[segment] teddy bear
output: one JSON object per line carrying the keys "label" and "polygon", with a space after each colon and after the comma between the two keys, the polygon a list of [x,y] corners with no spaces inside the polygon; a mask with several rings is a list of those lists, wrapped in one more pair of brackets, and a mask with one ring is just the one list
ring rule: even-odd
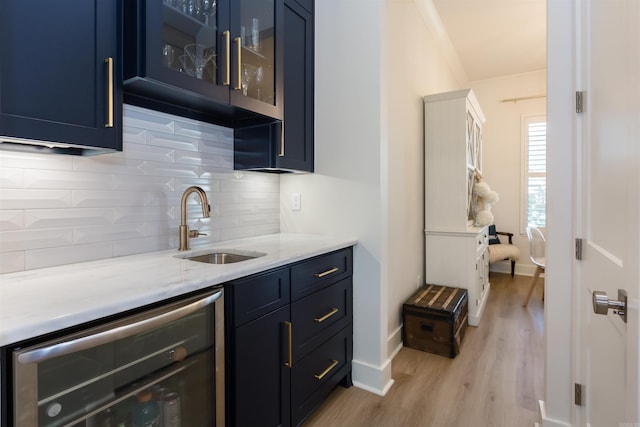
{"label": "teddy bear", "polygon": [[499,197],[497,192],[492,190],[486,182],[478,178],[474,184],[473,193],[473,198],[475,202],[474,216],[476,226],[485,226],[493,224],[494,220],[494,216],[491,212],[491,206],[499,201]]}

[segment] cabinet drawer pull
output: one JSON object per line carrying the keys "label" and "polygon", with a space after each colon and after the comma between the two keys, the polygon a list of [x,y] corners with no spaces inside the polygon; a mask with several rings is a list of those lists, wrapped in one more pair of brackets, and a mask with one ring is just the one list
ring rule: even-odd
{"label": "cabinet drawer pull", "polygon": [[314,375],[314,376],[316,379],[320,380],[328,374],[334,367],[338,365],[339,361],[337,360],[332,360],[332,361],[331,365],[326,368],[322,373]]}
{"label": "cabinet drawer pull", "polygon": [[106,128],[113,128],[114,112],[113,114],[114,106],[114,84],[113,61],[113,57],[108,57],[104,60],[107,65],[107,121],[105,125]]}
{"label": "cabinet drawer pull", "polygon": [[280,151],[278,155],[280,157],[284,157],[285,155],[285,138],[284,131],[285,133],[284,125],[284,121],[285,120],[281,121],[281,130],[280,147]]}
{"label": "cabinet drawer pull", "polygon": [[284,324],[287,329],[288,337],[287,353],[288,361],[284,363],[284,365],[290,368],[292,368],[292,323],[288,321],[285,321]]}
{"label": "cabinet drawer pull", "polygon": [[242,88],[242,51],[241,38],[237,36],[234,40],[236,44],[237,50],[237,79],[236,86],[233,88],[236,90],[241,90]]}
{"label": "cabinet drawer pull", "polygon": [[329,312],[323,316],[318,318],[314,318],[314,321],[318,323],[320,323],[324,321],[338,312],[340,310],[337,308],[332,308],[330,312]]}
{"label": "cabinet drawer pull", "polygon": [[321,273],[315,273],[314,276],[318,278],[321,278],[338,271],[340,269],[337,267],[335,267]]}
{"label": "cabinet drawer pull", "polygon": [[230,32],[231,31],[227,30],[223,32],[223,36],[225,39],[225,45],[226,49],[225,51],[226,55],[225,74],[225,78],[222,83],[225,87],[230,85],[230,48],[231,50],[230,41]]}

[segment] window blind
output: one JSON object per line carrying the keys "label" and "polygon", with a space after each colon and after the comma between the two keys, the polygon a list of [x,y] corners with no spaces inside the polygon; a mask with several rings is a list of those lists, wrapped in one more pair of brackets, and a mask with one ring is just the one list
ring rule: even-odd
{"label": "window blind", "polygon": [[527,190],[528,194],[527,205],[527,224],[544,227],[546,222],[546,122],[537,122],[535,123],[528,123],[528,133]]}

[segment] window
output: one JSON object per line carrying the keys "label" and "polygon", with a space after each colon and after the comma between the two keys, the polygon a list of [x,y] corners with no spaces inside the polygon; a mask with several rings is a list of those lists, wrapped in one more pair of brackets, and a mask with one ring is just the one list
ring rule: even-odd
{"label": "window", "polygon": [[521,231],[524,235],[526,225],[532,225],[545,228],[546,222],[546,116],[529,116],[522,119],[523,160],[522,164],[523,176],[522,201],[523,205],[521,223]]}

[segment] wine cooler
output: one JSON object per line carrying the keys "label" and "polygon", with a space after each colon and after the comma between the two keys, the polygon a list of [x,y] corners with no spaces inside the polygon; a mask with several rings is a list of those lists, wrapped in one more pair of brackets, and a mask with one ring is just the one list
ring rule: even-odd
{"label": "wine cooler", "polygon": [[29,347],[12,349],[13,382],[11,419],[14,426],[151,427],[207,427],[224,425],[224,310],[222,287],[212,291],[174,302],[79,332]]}

